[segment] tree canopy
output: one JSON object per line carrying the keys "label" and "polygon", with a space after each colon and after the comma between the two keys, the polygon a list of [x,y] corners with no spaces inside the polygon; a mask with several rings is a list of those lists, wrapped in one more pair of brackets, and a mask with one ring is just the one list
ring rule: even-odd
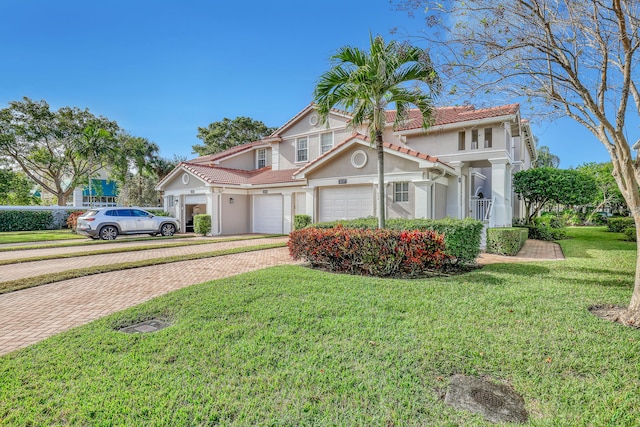
{"label": "tree canopy", "polygon": [[384,155],[382,135],[386,124],[386,110],[392,104],[396,109],[394,128],[408,118],[410,108],[415,107],[421,112],[425,129],[432,123],[433,101],[440,88],[439,78],[426,51],[413,46],[392,41],[387,44],[381,36],[371,37],[369,51],[350,46],[342,47],[331,58],[333,66],[320,77],[314,92],[314,96],[321,122],[326,124],[330,110],[335,107],[348,111],[352,114],[351,126],[356,128],[366,124],[372,141],[375,141],[378,161],[378,227],[384,229],[385,219]]}
{"label": "tree canopy", "polygon": [[524,200],[527,213],[527,222],[531,223],[533,219],[537,215],[544,205],[550,202],[566,205],[584,205],[592,202],[597,192],[596,183],[591,176],[572,169],[565,170],[549,167],[542,167],[519,171],[514,175],[513,184],[514,192]]}
{"label": "tree canopy", "polygon": [[211,123],[206,127],[199,127],[197,137],[202,140],[204,144],[192,146],[193,152],[201,156],[218,153],[238,145],[259,140],[269,135],[274,132],[276,128],[267,127],[263,122],[242,116],[234,119],[225,118],[221,121]]}
{"label": "tree canopy", "polygon": [[59,205],[66,205],[66,199],[72,192],[75,187],[84,182],[99,170],[109,158],[109,153],[114,146],[114,136],[119,129],[117,123],[102,117],[97,117],[86,109],[82,110],[75,107],[63,107],[53,112],[45,101],[33,101],[26,97],[21,101],[11,101],[8,108],[0,110],[0,155],[8,156],[33,181],[39,185],[46,191],[56,196]]}
{"label": "tree canopy", "polygon": [[578,166],[576,169],[582,173],[590,176],[595,180],[597,191],[593,201],[594,208],[587,219],[590,222],[594,214],[603,208],[607,207],[614,211],[626,210],[626,204],[616,183],[613,174],[613,166],[611,162],[596,163],[595,161]]}
{"label": "tree canopy", "polygon": [[21,205],[34,205],[39,203],[39,198],[35,197],[32,192],[34,185],[33,181],[29,179],[22,173],[11,170],[10,169],[0,168],[0,205],[20,206]]}
{"label": "tree canopy", "polygon": [[[469,99],[505,97],[524,100],[531,106],[531,112],[545,113],[552,116],[566,115],[583,126],[596,136],[609,152],[617,185],[625,199],[640,233],[640,163],[634,159],[627,135],[636,133],[627,130],[627,118],[640,116],[640,69],[639,65],[640,31],[640,2],[628,0],[601,1],[597,0],[470,0],[460,1],[396,0],[403,8],[424,10],[426,27],[422,37],[437,54],[447,78],[449,93]],[[628,309],[620,320],[627,324],[640,324],[640,250],[638,259],[634,289]]]}

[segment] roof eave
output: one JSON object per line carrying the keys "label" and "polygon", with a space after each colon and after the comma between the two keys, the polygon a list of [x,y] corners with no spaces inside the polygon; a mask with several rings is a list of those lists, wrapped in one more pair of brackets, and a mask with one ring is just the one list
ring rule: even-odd
{"label": "roof eave", "polygon": [[421,127],[413,129],[395,131],[393,135],[402,136],[417,135],[426,133],[427,134],[435,131],[439,132],[453,129],[478,126],[496,122],[502,122],[515,120],[517,118],[517,114],[509,114],[507,115],[496,116],[488,118],[465,121],[444,124],[442,125],[434,125],[425,129]]}

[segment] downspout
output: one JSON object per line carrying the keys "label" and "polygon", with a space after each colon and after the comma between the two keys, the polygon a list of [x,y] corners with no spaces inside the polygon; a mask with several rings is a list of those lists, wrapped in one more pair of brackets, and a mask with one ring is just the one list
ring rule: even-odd
{"label": "downspout", "polygon": [[217,202],[218,208],[218,225],[217,234],[221,236],[222,230],[222,223],[221,225],[222,219],[222,193],[217,193],[218,203]]}

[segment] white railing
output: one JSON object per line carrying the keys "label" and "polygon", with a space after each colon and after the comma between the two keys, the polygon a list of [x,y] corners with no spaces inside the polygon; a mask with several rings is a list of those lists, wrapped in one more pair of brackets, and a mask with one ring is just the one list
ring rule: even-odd
{"label": "white railing", "polygon": [[470,202],[471,210],[471,214],[472,218],[483,221],[489,221],[491,214],[493,203],[493,199],[471,199]]}

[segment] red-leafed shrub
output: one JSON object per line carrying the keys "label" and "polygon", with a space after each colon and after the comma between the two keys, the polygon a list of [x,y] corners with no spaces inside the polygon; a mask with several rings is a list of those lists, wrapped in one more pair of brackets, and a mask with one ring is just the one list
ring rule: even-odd
{"label": "red-leafed shrub", "polygon": [[81,215],[85,213],[84,211],[74,211],[69,214],[66,221],[67,227],[75,231],[77,226],[77,220]]}
{"label": "red-leafed shrub", "polygon": [[326,268],[331,271],[362,275],[383,276],[406,275],[416,275],[426,271],[441,268],[450,256],[446,254],[444,236],[433,231],[417,231],[351,229],[339,227],[328,229],[306,228],[292,232],[289,237],[288,247],[293,258],[308,260],[313,266]]}

